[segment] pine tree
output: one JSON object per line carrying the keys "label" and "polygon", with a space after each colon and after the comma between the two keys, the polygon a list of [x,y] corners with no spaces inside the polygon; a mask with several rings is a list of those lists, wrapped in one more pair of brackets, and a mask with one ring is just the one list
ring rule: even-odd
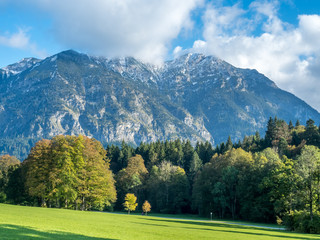
{"label": "pine tree", "polygon": [[289,126],[289,127],[290,132],[293,128],[294,130],[294,127],[292,121],[290,119]]}
{"label": "pine tree", "polygon": [[183,157],[184,158],[183,160],[184,164],[183,168],[187,171],[185,172],[189,172],[190,166],[192,159],[194,151],[194,148],[192,146],[190,141],[188,140],[184,142],[183,143]]}
{"label": "pine tree", "polygon": [[266,147],[270,147],[272,146],[272,142],[275,138],[276,123],[276,119],[274,120],[270,117],[268,122],[267,125],[267,129],[265,137],[265,141]]}
{"label": "pine tree", "polygon": [[231,140],[231,137],[229,136],[227,141],[225,149],[227,150],[225,151],[228,151],[232,149],[233,148],[233,144]]}
{"label": "pine tree", "polygon": [[197,152],[194,152],[192,158],[190,165],[189,174],[189,178],[191,181],[189,182],[193,182],[193,180],[198,171],[202,168],[203,165],[201,160],[198,155]]}

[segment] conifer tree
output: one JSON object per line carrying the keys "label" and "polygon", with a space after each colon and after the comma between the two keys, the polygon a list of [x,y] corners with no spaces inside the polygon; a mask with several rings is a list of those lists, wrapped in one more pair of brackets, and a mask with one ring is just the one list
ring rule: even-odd
{"label": "conifer tree", "polygon": [[290,132],[293,128],[294,130],[294,127],[292,121],[290,119],[289,126],[289,127]]}
{"label": "conifer tree", "polygon": [[225,147],[226,151],[228,151],[232,149],[233,148],[233,144],[231,140],[231,137],[229,136]]}

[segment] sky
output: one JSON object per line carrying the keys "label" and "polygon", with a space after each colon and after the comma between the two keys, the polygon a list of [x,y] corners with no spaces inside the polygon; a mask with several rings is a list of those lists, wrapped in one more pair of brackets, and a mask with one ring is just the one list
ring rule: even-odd
{"label": "sky", "polygon": [[145,62],[159,64],[190,52],[196,52],[215,56],[224,60],[237,67],[255,69],[275,82],[279,87],[296,95],[320,112],[320,0],[182,0],[47,0],[0,0],[0,68],[28,57],[44,58],[68,49],[72,49],[92,55],[111,57],[133,56]]}

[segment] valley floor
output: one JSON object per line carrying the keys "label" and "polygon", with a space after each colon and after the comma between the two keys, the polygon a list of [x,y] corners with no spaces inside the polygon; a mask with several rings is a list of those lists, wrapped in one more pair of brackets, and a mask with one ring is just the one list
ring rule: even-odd
{"label": "valley floor", "polygon": [[106,239],[174,239],[196,239],[239,240],[243,239],[247,240],[288,239],[305,239],[303,240],[319,239],[320,235],[303,234],[293,233],[277,229],[271,229],[275,226],[261,225],[248,225],[248,223],[226,222],[190,219],[173,218],[156,216],[148,216],[120,214],[115,214],[96,212],[85,212],[70,210],[38,208],[34,207],[28,207],[0,204],[0,233],[1,239]]}

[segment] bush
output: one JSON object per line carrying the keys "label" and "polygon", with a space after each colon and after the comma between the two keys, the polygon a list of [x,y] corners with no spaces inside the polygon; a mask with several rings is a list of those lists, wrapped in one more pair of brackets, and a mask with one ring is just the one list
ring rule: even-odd
{"label": "bush", "polygon": [[288,230],[297,232],[308,233],[320,233],[320,212],[315,212],[314,211],[312,220],[311,221],[310,214],[310,213],[306,211],[290,211],[285,214],[283,218],[283,225],[285,225]]}
{"label": "bush", "polygon": [[0,203],[2,203],[6,202],[6,200],[7,198],[5,193],[1,192],[0,193]]}

